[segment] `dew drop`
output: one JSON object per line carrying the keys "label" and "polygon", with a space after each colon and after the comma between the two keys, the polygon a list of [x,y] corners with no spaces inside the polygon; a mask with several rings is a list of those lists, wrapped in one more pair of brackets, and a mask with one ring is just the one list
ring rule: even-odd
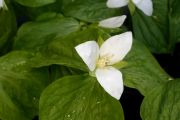
{"label": "dew drop", "polygon": [[33,97],[33,100],[36,100],[36,97]]}
{"label": "dew drop", "polygon": [[56,106],[53,106],[50,110],[50,114],[49,112],[50,116],[52,113],[53,115],[56,110]]}
{"label": "dew drop", "polygon": [[83,108],[80,108],[80,111],[83,111]]}
{"label": "dew drop", "polygon": [[153,18],[157,20],[159,18],[157,16],[153,16]]}
{"label": "dew drop", "polygon": [[70,114],[66,114],[65,116],[66,120],[70,120],[71,119],[71,115]]}
{"label": "dew drop", "polygon": [[3,70],[7,70],[7,68],[6,67],[2,67]]}
{"label": "dew drop", "polygon": [[173,80],[173,78],[169,77],[168,80]]}
{"label": "dew drop", "polygon": [[21,72],[23,73],[25,73],[29,72],[25,70],[23,71]]}
{"label": "dew drop", "polygon": [[100,104],[102,102],[98,101],[97,100],[96,104]]}
{"label": "dew drop", "polygon": [[23,65],[27,62],[25,61],[21,61],[16,64],[17,65]]}

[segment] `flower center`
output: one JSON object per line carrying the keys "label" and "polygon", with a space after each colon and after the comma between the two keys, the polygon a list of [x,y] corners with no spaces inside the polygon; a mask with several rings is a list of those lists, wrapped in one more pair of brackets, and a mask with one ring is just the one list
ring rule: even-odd
{"label": "flower center", "polygon": [[101,58],[97,61],[97,67],[102,68],[106,66],[107,66],[108,62],[109,62],[107,58],[105,57]]}

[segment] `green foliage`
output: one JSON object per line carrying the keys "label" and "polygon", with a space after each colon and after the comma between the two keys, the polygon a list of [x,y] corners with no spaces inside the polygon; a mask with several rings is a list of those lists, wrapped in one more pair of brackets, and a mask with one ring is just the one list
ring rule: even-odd
{"label": "green foliage", "polygon": [[179,120],[180,102],[180,94],[179,96],[180,88],[180,81],[179,79],[175,79],[177,80],[170,81],[156,88],[149,92],[148,96],[146,96],[141,107],[141,115],[143,120]]}
{"label": "green foliage", "polygon": [[133,3],[129,4],[131,17],[129,17],[123,27],[111,29],[107,28],[100,28],[97,22],[110,17],[119,16],[127,13],[127,8],[117,9],[113,9],[107,8],[106,4],[107,0],[16,0],[14,1],[6,0],[7,8],[9,9],[0,8],[0,120],[32,120],[35,116],[39,116],[40,120],[120,120],[124,120],[123,109],[120,103],[112,97],[101,87],[96,78],[89,75],[89,70],[86,65],[75,50],[75,46],[87,41],[95,40],[100,45],[111,36],[132,30],[134,37],[132,48],[125,58],[113,66],[122,71],[124,86],[137,89],[145,98],[141,107],[141,116],[143,120],[179,120],[178,112],[180,111],[179,104],[179,79],[175,79],[168,75],[161,67],[151,53],[171,53],[177,42],[180,42],[180,13],[180,0],[153,0],[154,11],[151,17],[146,16],[138,9],[136,9]]}
{"label": "green foliage", "polygon": [[156,53],[164,53],[168,52],[167,42],[166,42],[168,39],[168,37],[165,37],[158,26],[157,25],[155,21],[151,18],[143,15],[144,14],[139,11],[136,11],[133,16],[133,25],[135,36],[136,39],[142,42],[148,46],[150,50]]}
{"label": "green foliage", "polygon": [[[35,49],[33,48],[37,48],[35,56],[31,60],[33,64],[34,67],[40,67],[55,64],[71,67],[84,71],[88,72],[88,69],[84,62],[81,59],[76,52],[74,47],[77,45],[86,41],[93,40],[98,40],[99,36],[100,33],[102,38],[102,39],[107,40],[105,39],[109,36],[106,32],[101,29],[93,28],[89,28],[84,30],[80,30],[72,33],[63,37],[57,37],[47,42],[41,38],[47,39],[46,38],[50,39],[46,35],[38,34],[38,33],[39,30],[35,31],[32,28],[31,32],[25,32],[29,34],[29,37],[27,37],[28,35],[19,34],[17,38],[16,41],[15,48],[26,50],[34,51]],[[139,90],[143,95],[146,95],[148,91],[157,86],[167,81],[171,77],[165,73],[150,53],[144,45],[135,40],[131,51],[125,59],[125,62],[127,62],[127,66],[125,66],[122,70],[120,69],[124,74],[123,73],[125,80],[125,84],[129,87],[135,88]],[[44,44],[37,44],[38,40],[34,39],[34,34],[37,34],[36,37],[37,39],[38,37],[41,42],[43,40]],[[59,34],[63,34],[64,30],[63,26],[59,27],[59,29],[62,29]],[[24,31],[21,33],[24,33],[25,29],[21,28],[19,32]],[[21,45],[27,43],[26,41],[29,41],[28,46],[24,45],[24,46]],[[33,37],[30,37],[32,35],[33,33]],[[63,24],[66,25],[66,23]],[[36,27],[39,28],[39,26]],[[53,32],[53,30],[50,31]]]}
{"label": "green foliage", "polygon": [[[56,64],[63,65],[70,67],[78,68],[78,69],[87,71],[87,67],[86,66],[77,54],[74,48],[75,46],[84,41],[95,39],[98,36],[97,31],[96,29],[89,29],[81,32],[82,31],[78,31],[69,35],[70,36],[62,37],[57,37],[56,39],[52,40],[51,40],[49,44],[45,43],[47,45],[33,46],[36,44],[33,44],[32,45],[31,50],[34,50],[34,47],[39,48],[41,47],[42,48],[37,50],[40,50],[35,52],[36,53],[34,58],[32,60],[34,64],[33,66],[36,67],[47,66],[52,64]],[[20,46],[15,48],[29,50],[29,47],[24,46]],[[34,43],[37,43],[36,40],[32,39],[31,43],[33,43],[32,41],[34,41]],[[58,32],[62,33],[64,32],[62,28],[62,32],[60,31]],[[20,44],[23,42],[19,41]],[[36,33],[34,30],[33,33],[35,32]],[[45,38],[47,38],[46,35]],[[26,39],[21,39],[24,40]],[[38,35],[39,37],[39,34]]]}
{"label": "green foliage", "polygon": [[168,53],[172,52],[175,46],[175,42],[176,44],[178,42],[180,38],[179,29],[180,29],[179,26],[180,21],[179,16],[179,5],[178,0],[153,0],[154,10],[153,15],[152,17],[148,17],[144,15],[141,11],[137,10],[135,12],[132,16],[134,33],[135,33],[135,38],[140,41],[144,43],[152,52],[157,53]]}
{"label": "green foliage", "polygon": [[17,0],[15,1],[22,5],[30,7],[38,7],[52,3],[53,3],[57,0]]}
{"label": "green foliage", "polygon": [[9,8],[7,9],[9,10],[1,9],[0,10],[0,55],[4,54],[9,48],[10,45],[9,42],[12,42],[12,37],[15,33],[16,31],[16,22],[14,14],[10,6],[8,5],[10,4],[7,4]]}
{"label": "green foliage", "polygon": [[79,76],[70,76],[59,79],[46,88],[42,94],[40,100],[40,119],[43,120],[61,120],[65,119],[70,120],[72,119],[77,120],[109,120],[113,119],[114,120],[124,120],[122,108],[118,101],[107,94],[99,84],[95,78],[85,75],[81,75]]}
{"label": "green foliage", "polygon": [[113,16],[118,16],[119,14],[119,10],[115,10],[107,8],[106,4],[106,0],[85,0],[87,1],[81,0],[73,0],[75,1],[71,0],[71,1],[67,3],[67,0],[65,3],[65,0],[64,0],[64,4],[65,4],[62,9],[62,10],[65,15],[73,17],[87,22],[97,22],[106,18]]}
{"label": "green foliage", "polygon": [[[119,16],[120,12],[119,13],[119,9],[111,9],[107,8],[106,4],[106,0],[85,0],[87,1],[81,0],[48,0],[40,1],[38,0],[39,4],[34,3],[37,1],[35,0],[32,5],[32,2],[29,0],[25,1],[21,0],[18,0],[16,1],[22,5],[27,6],[29,7],[25,7],[17,5],[19,7],[19,11],[21,14],[22,12],[24,16],[28,16],[29,18],[34,20],[37,17],[42,14],[50,12],[62,13],[63,14],[66,16],[73,17],[80,20],[87,22],[97,22],[106,18],[113,16]],[[45,2],[48,1],[47,3]],[[48,3],[49,2],[51,3]]]}
{"label": "green foliage", "polygon": [[149,91],[153,88],[158,86],[165,82],[167,82],[170,77],[160,66],[149,51],[143,44],[135,40],[134,39],[134,43],[132,49],[125,59],[126,62],[127,60],[128,65],[124,68],[122,70],[120,69],[122,71],[125,78],[125,85],[127,85],[129,87],[135,88],[139,90],[145,97]]}
{"label": "green foliage", "polygon": [[[37,19],[39,20],[34,22],[29,22],[23,25],[18,31],[16,38],[15,37],[14,49],[24,49],[34,51],[36,51],[40,49],[40,47],[44,47],[56,37],[61,37],[66,35],[70,33],[78,30],[80,26],[79,23],[79,22],[72,18],[65,18],[58,14],[46,14],[46,16],[41,16]],[[54,16],[49,16],[52,15]]]}
{"label": "green foliage", "polygon": [[36,115],[38,115],[38,105],[40,94],[42,91],[46,86],[48,82],[48,72],[46,68],[32,69],[31,70],[28,64],[28,60],[32,57],[29,53],[21,51],[14,51],[0,58],[0,110],[0,118],[3,120],[30,120]]}
{"label": "green foliage", "polygon": [[179,27],[180,21],[180,16],[179,12],[180,14],[180,10],[179,6],[180,2],[179,0],[171,0],[170,3],[171,9],[170,14],[171,12],[170,17],[170,26],[169,30],[170,28],[169,32],[170,30],[170,35],[172,42],[171,40],[172,45],[173,43],[180,42],[180,35],[179,30],[180,32],[180,25]]}

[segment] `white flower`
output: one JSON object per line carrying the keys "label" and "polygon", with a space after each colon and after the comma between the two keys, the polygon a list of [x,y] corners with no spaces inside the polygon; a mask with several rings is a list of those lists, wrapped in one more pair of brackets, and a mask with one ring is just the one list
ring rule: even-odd
{"label": "white flower", "polygon": [[111,37],[104,42],[100,48],[99,47],[96,41],[88,41],[77,46],[75,48],[80,57],[81,57],[88,67],[90,71],[94,71],[97,79],[100,84],[104,89],[107,93],[108,93],[113,97],[119,100],[122,94],[123,90],[123,82],[122,73],[117,69],[112,66],[112,65],[121,61],[126,55],[130,50],[132,45],[132,33],[130,32],[126,32],[119,35],[116,35]]}
{"label": "white flower", "polygon": [[121,15],[123,16],[119,16],[108,18],[99,22],[99,26],[101,27],[108,28],[116,28],[122,26],[122,25],[124,22],[126,18],[126,15]]}
{"label": "white flower", "polygon": [[[153,12],[153,5],[152,0],[131,0],[137,7],[138,8],[142,11],[148,16],[151,16]],[[125,6],[131,1],[129,0],[108,0],[107,2],[107,6],[110,8],[116,8]]]}
{"label": "white flower", "polygon": [[4,0],[0,0],[0,9],[3,8],[7,10],[7,7]]}

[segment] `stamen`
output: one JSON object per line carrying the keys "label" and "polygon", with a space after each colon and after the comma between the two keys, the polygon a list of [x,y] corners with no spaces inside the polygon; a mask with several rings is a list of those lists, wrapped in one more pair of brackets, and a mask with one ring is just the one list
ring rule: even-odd
{"label": "stamen", "polygon": [[102,68],[106,66],[107,66],[108,62],[109,62],[107,58],[105,57],[101,58],[97,61],[97,67]]}

